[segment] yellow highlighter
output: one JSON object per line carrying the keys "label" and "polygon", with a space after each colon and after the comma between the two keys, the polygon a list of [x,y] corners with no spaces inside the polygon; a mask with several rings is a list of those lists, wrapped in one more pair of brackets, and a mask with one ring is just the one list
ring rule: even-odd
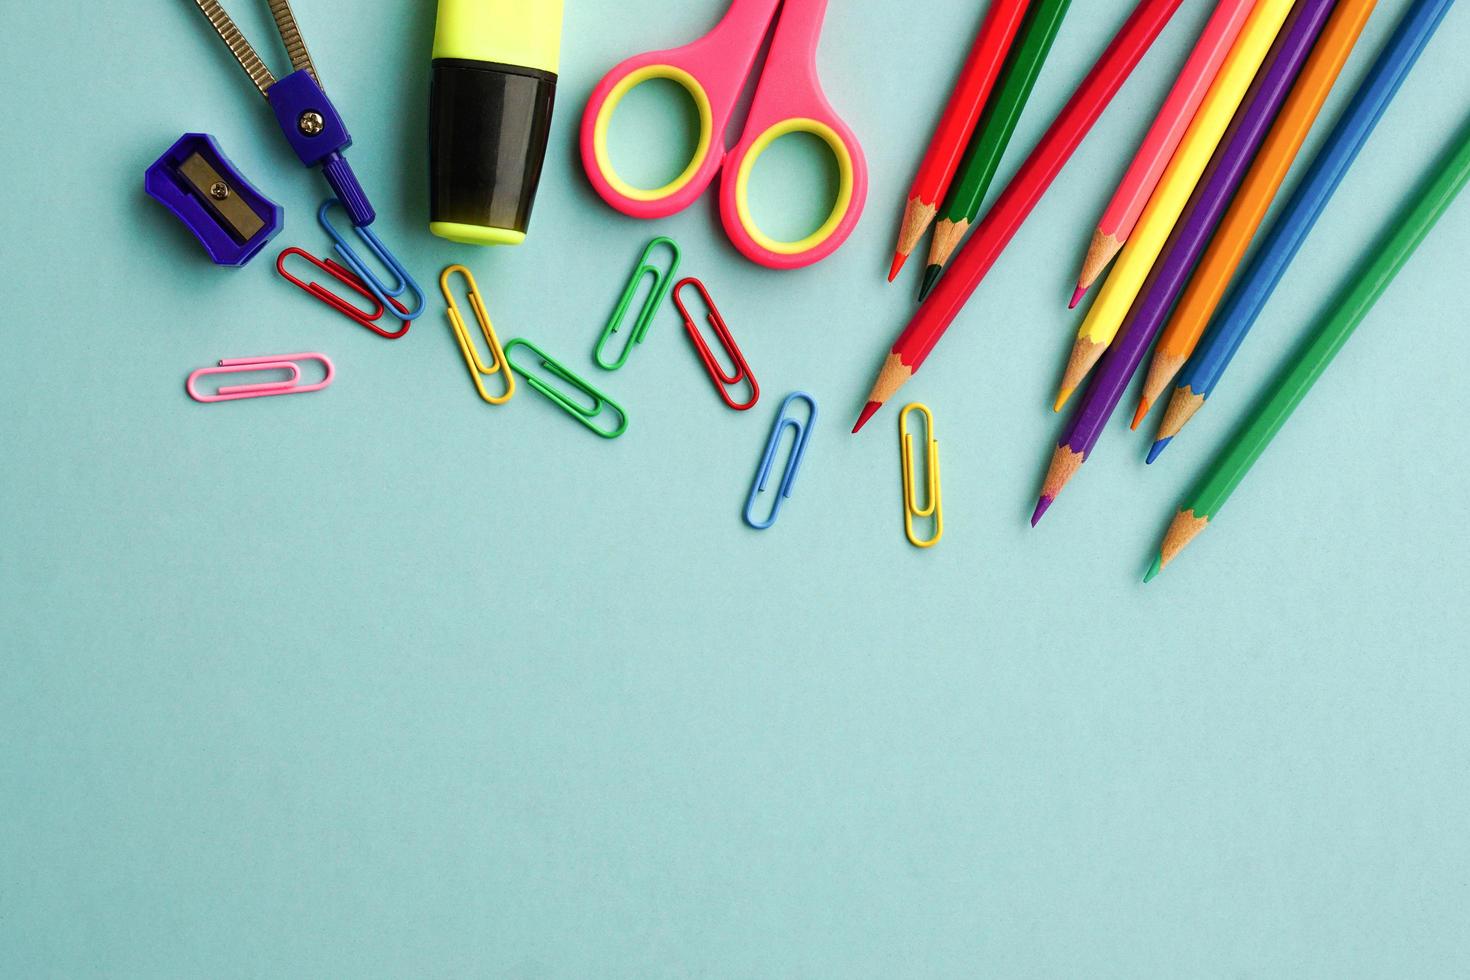
{"label": "yellow highlighter", "polygon": [[544,160],[556,89],[563,10],[563,0],[439,0],[433,49],[430,106],[430,232],[462,243],[516,245],[524,240]]}

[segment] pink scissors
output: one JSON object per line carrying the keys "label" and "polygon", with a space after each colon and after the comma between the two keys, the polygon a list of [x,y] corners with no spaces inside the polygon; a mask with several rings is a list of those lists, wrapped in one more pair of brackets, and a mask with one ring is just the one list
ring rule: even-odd
{"label": "pink scissors", "polygon": [[[867,169],[861,147],[852,131],[834,112],[821,90],[815,71],[815,53],[828,0],[734,0],[726,14],[707,35],[684,47],[632,56],[612,69],[595,87],[583,116],[580,141],[584,167],[599,196],[616,209],[635,218],[662,218],[684,209],[700,196],[724,164],[720,187],[720,212],[728,237],[745,257],[770,268],[791,269],[817,262],[842,245],[860,218],[867,191]],[[685,87],[696,104],[701,124],[695,157],[671,183],[656,189],[637,188],[624,181],[613,168],[607,146],[607,130],[615,108],[631,88],[649,79],[669,79]],[[750,214],[747,190],[753,163],[778,137],[793,132],[809,133],[824,140],[839,164],[839,187],[833,208],[817,231],[797,241],[777,241],[761,231]],[[728,152],[720,142],[773,18],[778,22],[742,136]]]}

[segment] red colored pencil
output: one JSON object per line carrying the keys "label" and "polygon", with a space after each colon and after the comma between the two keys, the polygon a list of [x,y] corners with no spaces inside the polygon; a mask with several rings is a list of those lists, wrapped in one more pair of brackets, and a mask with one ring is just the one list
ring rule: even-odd
{"label": "red colored pencil", "polygon": [[894,280],[905,261],[933,220],[954,176],[1031,0],[993,0],[949,98],[909,191],[894,257],[888,277],[890,282]]}
{"label": "red colored pencil", "polygon": [[1138,5],[964,246],[928,300],[920,306],[889,352],[852,432],[856,433],[901,386],[917,371],[1041,197],[1179,6],[1183,0],[1139,0]]}

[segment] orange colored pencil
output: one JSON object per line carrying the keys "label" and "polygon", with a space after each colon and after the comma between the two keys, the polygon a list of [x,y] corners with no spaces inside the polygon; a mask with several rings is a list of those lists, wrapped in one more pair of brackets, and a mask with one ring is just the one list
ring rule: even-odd
{"label": "orange colored pencil", "polygon": [[1142,394],[1131,427],[1136,429],[1192,353],[1218,305],[1375,6],[1378,0],[1344,0],[1334,11],[1225,217],[1160,339],[1143,385]]}
{"label": "orange colored pencil", "polygon": [[909,191],[888,280],[892,282],[924,233],[933,221],[954,176],[1031,0],[993,0],[943,112]]}

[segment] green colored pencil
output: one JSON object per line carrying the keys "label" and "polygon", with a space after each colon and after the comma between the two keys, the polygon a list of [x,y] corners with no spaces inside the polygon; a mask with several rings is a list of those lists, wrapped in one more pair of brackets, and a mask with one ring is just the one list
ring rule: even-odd
{"label": "green colored pencil", "polygon": [[[1364,262],[1319,321],[1312,336],[1282,376],[1278,384],[1217,459],[1191,500],[1179,508],[1166,533],[1158,556],[1144,579],[1148,582],[1203,530],[1209,523],[1389,284],[1470,178],[1470,125],[1465,125],[1448,155],[1411,201],[1390,224]],[[1332,441],[1343,444],[1348,440],[1340,436]]]}
{"label": "green colored pencil", "polygon": [[931,242],[927,267],[919,294],[920,301],[925,299],[976,217],[1072,0],[1039,0],[1031,6],[1006,63],[995,93],[986,107],[945,202]]}

